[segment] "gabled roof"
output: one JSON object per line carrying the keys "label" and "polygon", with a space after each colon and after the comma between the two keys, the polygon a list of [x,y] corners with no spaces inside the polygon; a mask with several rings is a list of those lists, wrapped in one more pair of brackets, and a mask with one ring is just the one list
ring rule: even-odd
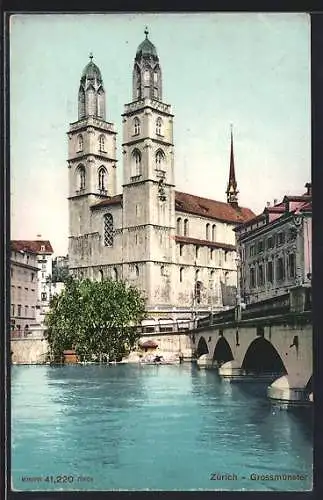
{"label": "gabled roof", "polygon": [[175,208],[176,210],[217,220],[226,222],[239,223],[244,222],[256,216],[249,208],[241,207],[236,207],[230,204],[181,192],[177,191],[175,193]]}
{"label": "gabled roof", "polygon": [[[53,254],[53,249],[49,240],[11,240],[11,250],[16,251],[23,251],[35,254]],[[44,250],[41,250],[41,247],[44,247]]]}
{"label": "gabled roof", "polygon": [[[239,223],[244,222],[256,216],[249,208],[241,207],[235,207],[227,203],[213,200],[177,191],[175,191],[175,210],[221,221],[235,223]],[[91,206],[92,210],[103,207],[122,203],[122,194],[117,195],[103,200]]]}

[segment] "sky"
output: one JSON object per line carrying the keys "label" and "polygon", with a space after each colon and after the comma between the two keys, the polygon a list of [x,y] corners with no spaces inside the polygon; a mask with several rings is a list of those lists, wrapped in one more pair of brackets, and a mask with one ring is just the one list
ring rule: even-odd
{"label": "sky", "polygon": [[149,28],[149,38],[157,49],[163,76],[163,101],[171,105],[174,114],[175,180],[177,190],[226,202],[226,190],[229,172],[230,144],[230,123],[233,127],[235,163],[239,194],[239,204],[260,213],[268,201],[279,200],[286,194],[302,194],[311,175],[310,86],[310,17],[303,13],[206,13],[172,14],[121,13],[117,14],[16,14],[10,20],[10,134],[11,192],[11,239],[36,239],[37,235],[51,241],[56,256],[68,253],[68,202],[67,134],[70,123],[77,120],[77,97],[80,78],[91,51],[101,71],[106,92],[107,121],[115,123],[117,133],[117,186],[120,193],[122,182],[122,115],[125,103],[132,101],[132,68],[137,47],[143,41],[145,26]]}

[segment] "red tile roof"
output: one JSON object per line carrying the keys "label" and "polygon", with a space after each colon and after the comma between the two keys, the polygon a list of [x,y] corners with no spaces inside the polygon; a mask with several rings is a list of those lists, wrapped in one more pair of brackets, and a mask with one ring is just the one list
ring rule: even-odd
{"label": "red tile roof", "polygon": [[[48,254],[53,254],[53,249],[49,240],[11,240],[11,250],[16,251],[23,251],[36,254],[42,254],[40,253]],[[45,251],[41,251],[41,246],[45,246]]]}
{"label": "red tile roof", "polygon": [[198,239],[185,236],[175,236],[175,241],[178,243],[191,244],[203,246],[207,246],[213,248],[220,248],[226,250],[232,251],[236,250],[236,249],[235,245],[228,244],[226,243],[214,242],[207,240]]}
{"label": "red tile roof", "polygon": [[[249,208],[241,207],[235,207],[227,203],[213,200],[177,191],[175,191],[175,210],[217,220],[226,222],[239,223],[244,222],[254,217],[255,215]],[[93,209],[122,203],[122,193],[110,198],[102,200],[91,207]]]}
{"label": "red tile roof", "polygon": [[235,207],[227,203],[213,200],[177,191],[175,193],[175,208],[176,210],[201,216],[226,222],[241,223],[253,218],[255,215],[249,208],[241,207]]}
{"label": "red tile roof", "polygon": [[122,194],[118,194],[118,195],[104,199],[101,201],[91,206],[92,209],[100,208],[105,206],[109,206],[113,205],[122,204]]}

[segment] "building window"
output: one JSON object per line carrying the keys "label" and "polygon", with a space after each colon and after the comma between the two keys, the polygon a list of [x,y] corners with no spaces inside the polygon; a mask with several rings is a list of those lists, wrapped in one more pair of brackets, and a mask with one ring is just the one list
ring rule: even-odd
{"label": "building window", "polygon": [[165,267],[162,265],[160,269],[161,275],[161,276],[165,276],[166,275],[165,271]]}
{"label": "building window", "polygon": [[290,241],[294,241],[297,237],[297,229],[295,228],[290,228],[289,231],[288,236],[288,240]]}
{"label": "building window", "polygon": [[99,137],[99,151],[101,152],[105,152],[105,137],[102,133]]}
{"label": "building window", "polygon": [[137,265],[135,265],[135,269],[136,277],[139,277],[139,266]]}
{"label": "building window", "polygon": [[158,135],[162,135],[162,120],[159,116],[156,121],[156,134]]}
{"label": "building window", "polygon": [[199,279],[200,272],[201,271],[197,270],[195,272],[195,281],[198,281]]}
{"label": "building window", "polygon": [[264,250],[264,244],[263,240],[259,240],[258,243],[258,253],[262,253]]}
{"label": "building window", "polygon": [[183,246],[185,245],[181,244],[179,246],[179,253],[181,257],[183,253]]}
{"label": "building window", "polygon": [[13,317],[15,314],[15,304],[11,304],[11,313]]}
{"label": "building window", "polygon": [[28,315],[28,305],[26,305],[25,308],[25,316],[27,319]]}
{"label": "building window", "polygon": [[103,271],[101,268],[99,271],[99,281],[102,282],[103,282]]}
{"label": "building window", "polygon": [[42,292],[41,295],[41,299],[42,301],[46,301],[47,300],[47,296],[46,292]]}
{"label": "building window", "polygon": [[273,283],[273,262],[271,261],[270,260],[267,264],[267,280],[269,283]]}
{"label": "building window", "polygon": [[227,262],[228,256],[228,251],[224,251],[224,261]]}
{"label": "building window", "polygon": [[254,288],[255,286],[255,270],[254,268],[250,268],[250,288]]}
{"label": "building window", "polygon": [[251,245],[249,249],[249,256],[251,257],[255,255],[255,246],[253,245]]}
{"label": "building window", "polygon": [[277,281],[281,281],[284,279],[285,275],[284,263],[283,258],[278,258],[278,259],[276,263],[276,275]]}
{"label": "building window", "polygon": [[182,220],[179,216],[179,218],[177,218],[177,224],[176,226],[177,234],[180,235],[182,234]]}
{"label": "building window", "polygon": [[18,309],[17,312],[17,316],[20,317],[21,317],[21,305],[18,305],[17,308]]}
{"label": "building window", "polygon": [[46,270],[46,264],[42,264],[42,269],[45,270]]}
{"label": "building window", "polygon": [[106,171],[104,167],[103,166],[99,168],[98,175],[99,190],[101,191],[105,191],[106,189]]}
{"label": "building window", "polygon": [[214,253],[214,249],[212,248],[210,248],[210,260],[213,260]]}
{"label": "building window", "polygon": [[296,274],[296,259],[295,254],[289,254],[288,257],[288,268],[289,278],[295,278]]}
{"label": "building window", "polygon": [[86,182],[86,178],[85,167],[82,165],[81,164],[78,168],[78,178],[79,190],[84,190],[85,188]]}
{"label": "building window", "polygon": [[84,151],[83,150],[83,138],[81,134],[79,135],[78,136],[78,152]]}
{"label": "building window", "polygon": [[196,246],[195,249],[195,256],[197,260],[199,256],[199,246]]}
{"label": "building window", "polygon": [[216,239],[216,226],[214,223],[212,226],[212,241],[214,242]]}
{"label": "building window", "polygon": [[210,234],[209,235],[210,231],[210,225],[208,222],[206,225],[206,240],[209,240]]}
{"label": "building window", "polygon": [[180,282],[184,281],[183,280],[183,274],[184,268],[180,268]]}
{"label": "building window", "polygon": [[114,236],[114,231],[113,218],[111,214],[105,214],[104,217],[104,245],[107,246],[113,246]]}
{"label": "building window", "polygon": [[131,162],[132,168],[132,173],[131,177],[135,177],[141,175],[141,154],[139,150],[137,149],[135,149],[132,154],[132,164]]}
{"label": "building window", "polygon": [[277,244],[278,246],[283,245],[285,240],[285,236],[283,232],[281,232],[277,234]]}
{"label": "building window", "polygon": [[185,219],[184,222],[184,236],[188,236],[188,219]]}
{"label": "building window", "polygon": [[45,252],[45,246],[43,245],[41,245],[40,251],[43,252]]}
{"label": "building window", "polygon": [[197,304],[200,304],[201,300],[201,291],[202,283],[200,281],[196,281],[195,286],[195,296]]}
{"label": "building window", "polygon": [[258,284],[259,286],[263,286],[264,282],[264,274],[263,265],[261,264],[259,264],[258,269]]}
{"label": "building window", "polygon": [[273,237],[269,237],[267,240],[267,249],[270,249],[274,247],[274,239]]}
{"label": "building window", "polygon": [[139,135],[140,133],[140,121],[138,117],[135,117],[133,121],[133,129],[134,135]]}
{"label": "building window", "polygon": [[34,273],[31,273],[31,281],[35,280],[34,279],[34,275],[35,277]]}

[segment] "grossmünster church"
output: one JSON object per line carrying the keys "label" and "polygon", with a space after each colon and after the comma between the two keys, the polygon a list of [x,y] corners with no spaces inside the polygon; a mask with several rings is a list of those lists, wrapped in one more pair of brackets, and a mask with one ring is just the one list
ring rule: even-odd
{"label": "grossm\u00fcnster church", "polygon": [[[228,183],[226,191],[227,202],[208,199],[176,190],[176,163],[174,159],[173,127],[174,121],[171,106],[163,101],[161,64],[155,47],[149,39],[146,28],[145,38],[136,51],[133,65],[131,102],[125,105],[123,113],[123,132],[122,144],[117,145],[115,126],[106,120],[104,83],[100,70],[91,57],[81,76],[78,94],[78,119],[70,125],[68,134],[69,204],[69,259],[70,271],[74,276],[100,280],[109,277],[116,280],[121,279],[142,290],[146,298],[148,316],[152,322],[186,319],[206,314],[232,304],[237,280],[234,226],[255,216],[250,209],[239,206],[237,184],[235,176],[232,136],[231,131],[231,154],[228,160]],[[123,183],[121,194],[116,191],[116,147],[122,148],[123,164]]]}

